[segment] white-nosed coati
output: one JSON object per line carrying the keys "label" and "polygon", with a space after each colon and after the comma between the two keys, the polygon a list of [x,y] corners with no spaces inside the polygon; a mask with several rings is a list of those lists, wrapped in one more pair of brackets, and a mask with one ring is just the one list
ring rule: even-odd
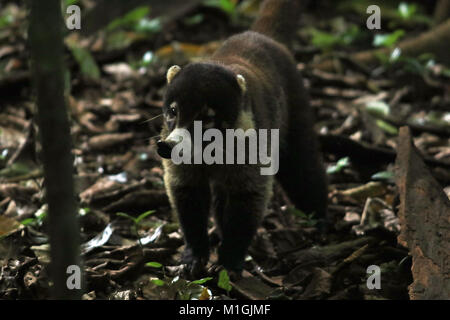
{"label": "white-nosed coati", "polygon": [[310,213],[315,212],[317,217],[324,218],[326,214],[327,190],[326,180],[315,134],[313,130],[313,119],[307,95],[293,57],[288,48],[295,32],[299,13],[299,0],[266,0],[262,5],[259,17],[249,31],[230,37],[207,61],[191,63],[182,68],[175,66],[170,68],[167,74],[168,85],[163,108],[165,119],[157,151],[163,158],[165,184],[173,210],[177,212],[186,243],[184,259],[189,271],[195,276],[202,272],[209,258],[209,246],[207,226],[210,209],[214,210],[215,220],[221,240],[218,250],[219,264],[230,270],[238,271],[242,270],[246,253],[270,198],[272,187],[272,177],[260,174],[258,165],[181,164],[176,165],[169,159],[172,148],[178,141],[178,129],[183,128],[192,132],[194,120],[212,121],[214,127],[222,131],[227,128],[279,129],[280,141],[278,178],[285,191],[297,208]]}

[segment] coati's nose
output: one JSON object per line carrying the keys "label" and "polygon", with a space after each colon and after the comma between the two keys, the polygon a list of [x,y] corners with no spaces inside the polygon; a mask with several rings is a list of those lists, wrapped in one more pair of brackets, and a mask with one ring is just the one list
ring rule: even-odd
{"label": "coati's nose", "polygon": [[158,153],[162,158],[169,159],[171,158],[171,153],[173,148],[176,144],[176,142],[160,140],[157,143],[157,151]]}

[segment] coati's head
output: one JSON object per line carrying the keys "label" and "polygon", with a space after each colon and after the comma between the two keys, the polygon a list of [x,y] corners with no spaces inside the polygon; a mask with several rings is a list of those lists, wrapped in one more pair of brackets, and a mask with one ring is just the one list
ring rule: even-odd
{"label": "coati's head", "polygon": [[163,111],[165,128],[168,136],[157,142],[159,156],[170,159],[173,147],[183,139],[179,129],[187,129],[193,136],[194,121],[201,121],[204,129],[212,128],[223,129],[235,123],[238,115],[243,96],[246,90],[246,83],[244,77],[219,64],[209,63],[192,63],[183,68],[175,65],[168,69],[167,80],[168,86],[164,100]]}

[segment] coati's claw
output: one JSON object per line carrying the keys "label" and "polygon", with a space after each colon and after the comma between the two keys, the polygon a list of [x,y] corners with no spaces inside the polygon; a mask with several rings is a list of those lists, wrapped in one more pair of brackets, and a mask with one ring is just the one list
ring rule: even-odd
{"label": "coati's claw", "polygon": [[207,274],[206,265],[208,261],[208,257],[195,257],[193,254],[191,249],[186,248],[183,254],[182,262],[184,265],[183,272],[183,276],[189,279],[198,279],[203,277]]}
{"label": "coati's claw", "polygon": [[193,261],[184,265],[183,272],[183,276],[188,279],[199,279],[204,277],[207,275],[206,264],[204,260],[205,259],[194,259]]}

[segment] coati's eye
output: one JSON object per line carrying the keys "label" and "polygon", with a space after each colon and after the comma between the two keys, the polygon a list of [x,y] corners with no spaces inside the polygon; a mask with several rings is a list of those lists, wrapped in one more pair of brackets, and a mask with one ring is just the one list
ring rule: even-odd
{"label": "coati's eye", "polygon": [[176,103],[172,103],[169,107],[167,113],[168,117],[171,118],[175,118],[177,115]]}

